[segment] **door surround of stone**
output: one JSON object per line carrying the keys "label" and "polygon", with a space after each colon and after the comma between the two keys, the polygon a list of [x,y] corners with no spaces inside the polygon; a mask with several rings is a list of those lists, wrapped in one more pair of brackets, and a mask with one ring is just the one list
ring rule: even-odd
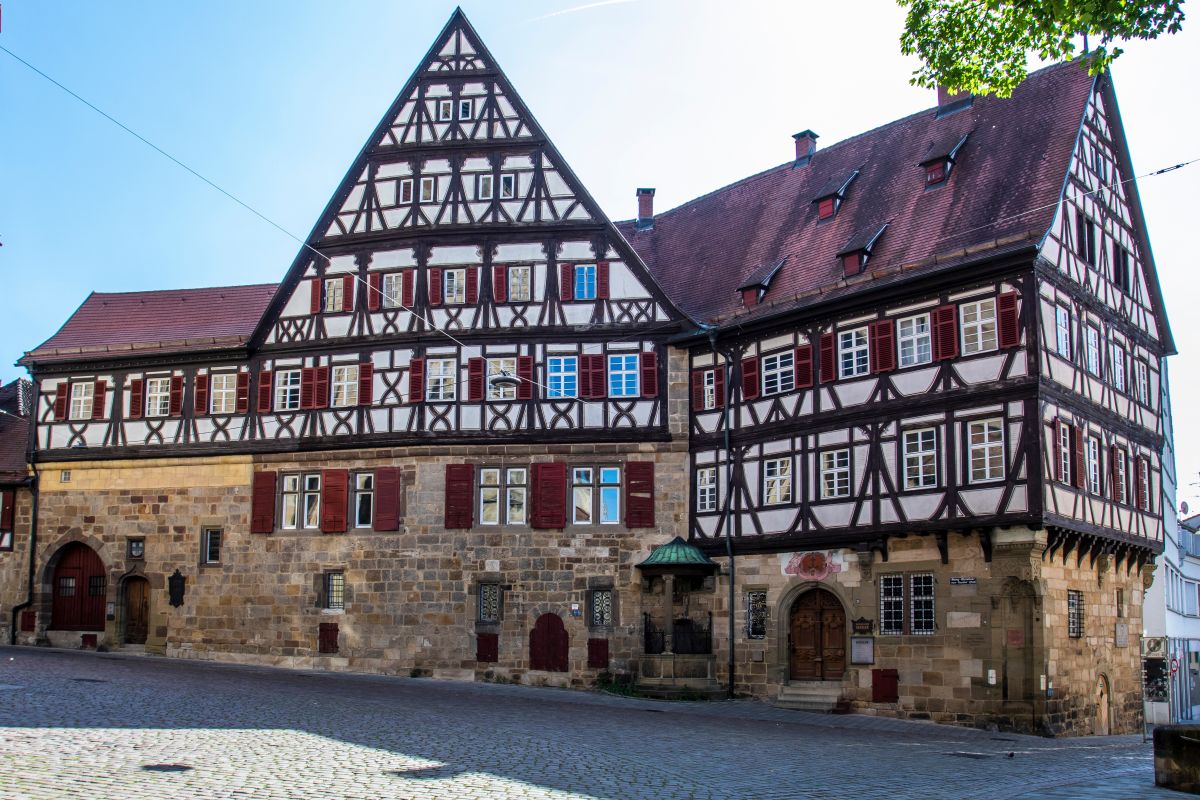
{"label": "door surround of stone", "polygon": [[[806,580],[797,582],[786,589],[778,602],[772,610],[774,622],[770,629],[775,641],[767,651],[769,675],[773,676],[777,684],[786,685],[792,682],[790,675],[790,655],[788,638],[790,633],[791,611],[794,604],[804,594],[814,589],[821,589],[833,595],[841,605],[847,622],[847,630],[849,632],[851,616],[850,605],[842,588],[831,581],[816,581]],[[842,678],[824,681],[832,685],[844,683],[851,671],[849,662]],[[847,654],[849,651],[849,642],[847,633]]]}

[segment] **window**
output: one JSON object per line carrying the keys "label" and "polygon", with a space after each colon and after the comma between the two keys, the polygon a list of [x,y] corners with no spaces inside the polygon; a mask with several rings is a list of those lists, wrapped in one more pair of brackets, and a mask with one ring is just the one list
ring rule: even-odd
{"label": "window", "polygon": [[324,608],[328,610],[343,610],[345,606],[345,584],[344,571],[327,571],[324,576]]}
{"label": "window", "polygon": [[1125,362],[1126,355],[1124,349],[1117,344],[1113,344],[1111,358],[1111,378],[1114,387],[1122,392],[1126,391]]}
{"label": "window", "polygon": [[469,120],[473,118],[474,104],[472,99],[460,99],[458,103],[458,120]]}
{"label": "window", "polygon": [[370,472],[355,473],[353,477],[353,492],[354,528],[370,528],[373,521],[373,487],[374,475]]}
{"label": "window", "polygon": [[202,530],[202,562],[206,564],[215,564],[220,563],[220,555],[222,540],[222,530],[218,528],[207,528]]}
{"label": "window", "polygon": [[1064,483],[1073,484],[1074,480],[1073,470],[1074,464],[1072,444],[1072,438],[1073,430],[1072,426],[1059,421],[1058,425],[1059,447],[1059,472]]}
{"label": "window", "polygon": [[531,298],[531,268],[527,266],[514,266],[509,269],[508,276],[508,302],[529,302]]}
{"label": "window", "polygon": [[412,179],[401,179],[399,182],[399,195],[401,203],[411,203],[413,198],[413,183]]}
{"label": "window", "polygon": [[1060,305],[1056,305],[1055,310],[1056,336],[1056,352],[1069,361],[1072,357],[1071,315],[1069,309]]}
{"label": "window", "polygon": [[446,269],[443,273],[443,302],[447,304],[462,304],[466,302],[466,269],[460,268],[456,269]]}
{"label": "window", "polygon": [[932,428],[904,431],[903,438],[904,476],[906,489],[918,489],[937,486],[936,454],[936,430]]}
{"label": "window", "polygon": [[1068,632],[1070,638],[1082,638],[1084,630],[1084,613],[1082,592],[1075,590],[1067,590]]}
{"label": "window", "polygon": [[935,632],[935,614],[934,579],[931,574],[910,575],[910,588],[911,620],[910,633],[927,635]]}
{"label": "window", "polygon": [[517,177],[514,173],[500,175],[500,195],[501,199],[512,199],[516,197],[518,184]]}
{"label": "window", "polygon": [[1138,486],[1137,507],[1143,511],[1153,511],[1150,501],[1151,495],[1149,461],[1144,457],[1135,457],[1135,466],[1138,482]]}
{"label": "window", "polygon": [[296,369],[290,370],[279,370],[275,372],[275,409],[279,411],[298,410],[300,406],[301,370]]}
{"label": "window", "polygon": [[60,597],[73,597],[75,594],[76,578],[72,576],[63,576],[59,578],[58,593]]}
{"label": "window", "polygon": [[281,527],[285,529],[315,529],[319,527],[319,515],[321,479],[320,473],[284,475],[282,483]]}
{"label": "window", "polygon": [[1093,167],[1100,185],[1104,185],[1108,183],[1108,163],[1099,147],[1093,147],[1092,151],[1093,161]]}
{"label": "window", "polygon": [[394,272],[383,275],[382,280],[382,306],[385,308],[399,308],[403,307],[403,291],[404,273],[400,272]]}
{"label": "window", "polygon": [[488,467],[480,470],[479,502],[479,522],[483,525],[525,525],[527,520],[526,511],[527,468],[510,468]]}
{"label": "window", "polygon": [[794,386],[794,354],[790,350],[784,353],[766,356],[762,359],[762,395],[768,395],[792,390]]}
{"label": "window", "polygon": [[575,284],[574,289],[574,300],[594,300],[596,296],[596,264],[576,265],[574,269]]}
{"label": "window", "polygon": [[1187,616],[1196,616],[1200,615],[1200,607],[1197,606],[1200,602],[1200,594],[1198,594],[1198,585],[1196,581],[1183,581],[1183,614]]}
{"label": "window", "polygon": [[106,576],[102,575],[91,575],[88,580],[88,597],[104,597],[106,590]]}
{"label": "window", "polygon": [[717,407],[719,401],[724,399],[717,397],[717,369],[711,369],[703,371],[701,380],[702,386],[702,405],[704,410],[709,410]]}
{"label": "window", "polygon": [[12,531],[4,530],[6,531],[0,531],[0,551],[8,552],[14,550],[14,537]]}
{"label": "window", "polygon": [[1088,484],[1089,492],[1093,494],[1101,494],[1101,476],[1100,443],[1098,438],[1094,436],[1088,436],[1086,446],[1086,452],[1088,475]]}
{"label": "window", "polygon": [[612,627],[614,620],[614,591],[610,588],[591,590],[590,595],[590,615],[590,627],[597,628],[603,628]]}
{"label": "window", "polygon": [[767,592],[763,590],[747,591],[747,639],[765,639],[767,630]]}
{"label": "window", "polygon": [[92,415],[94,384],[90,382],[78,382],[71,384],[70,401],[70,419],[77,420],[90,419]]}
{"label": "window", "polygon": [[879,629],[881,635],[896,635],[904,633],[904,575],[881,575],[879,581],[880,611]]}
{"label": "window", "polygon": [[436,201],[437,191],[437,181],[436,177],[421,177],[420,186],[420,203],[430,203]]}
{"label": "window", "polygon": [[1096,225],[1088,219],[1082,210],[1076,209],[1076,239],[1075,246],[1077,255],[1090,264],[1096,264]]}
{"label": "window", "polygon": [[790,503],[792,498],[792,463],[790,458],[781,458],[777,459],[769,459],[763,462],[763,480],[764,504],[769,505]]}
{"label": "window", "polygon": [[237,373],[225,373],[210,373],[211,414],[231,414],[236,412],[236,395]]}
{"label": "window", "polygon": [[1100,366],[1099,330],[1089,325],[1086,330],[1086,367],[1088,372],[1097,376],[1101,375]]}
{"label": "window", "polygon": [[850,449],[840,449],[820,453],[821,489],[821,499],[829,499],[849,496],[850,490]]}
{"label": "window", "polygon": [[327,313],[334,313],[343,311],[343,300],[344,282],[341,276],[331,278],[327,278],[324,282],[324,296],[323,311]]}
{"label": "window", "polygon": [[963,355],[967,355],[994,350],[998,347],[994,298],[970,303],[964,303],[960,307]]}
{"label": "window", "polygon": [[1114,449],[1110,468],[1113,472],[1114,492],[1114,501],[1125,505],[1129,502],[1128,491],[1128,467],[1127,463],[1128,457],[1125,451],[1121,449]]}
{"label": "window", "polygon": [[998,419],[992,419],[968,423],[969,465],[969,478],[971,483],[1002,479],[1004,475],[1004,449],[1002,421]]}
{"label": "window", "polygon": [[451,402],[456,399],[457,377],[457,363],[455,359],[429,359],[427,363],[427,383],[426,400],[433,402]]}
{"label": "window", "polygon": [[345,407],[358,405],[358,390],[359,370],[358,365],[345,365],[332,367],[332,396],[331,405],[335,407]]}
{"label": "window", "polygon": [[636,397],[640,396],[639,383],[639,357],[637,353],[632,354],[608,355],[609,376],[609,397]]}
{"label": "window", "polygon": [[502,602],[502,589],[499,583],[480,583],[478,587],[478,609],[477,620],[482,623],[497,623],[501,622]]}
{"label": "window", "polygon": [[716,467],[705,467],[697,470],[696,476],[696,510],[700,513],[716,512],[718,503],[717,482],[717,472]]}
{"label": "window", "polygon": [[490,174],[482,174],[477,177],[477,182],[476,197],[480,200],[491,200],[494,192],[493,183],[493,176]]}
{"label": "window", "polygon": [[869,370],[869,358],[867,330],[865,327],[839,333],[839,377],[844,378],[865,375]]}
{"label": "window", "polygon": [[1148,378],[1148,367],[1146,363],[1142,361],[1136,361],[1137,399],[1145,405],[1150,405],[1149,399]]}
{"label": "window", "polygon": [[504,358],[491,358],[487,360],[487,400],[508,401],[516,399],[516,385],[512,383],[501,382],[493,383],[491,378],[499,376],[505,376],[516,377],[516,359],[512,357]]}
{"label": "window", "polygon": [[1123,589],[1119,588],[1115,590],[1115,596],[1116,614],[1118,618],[1123,618],[1125,615],[1125,595]]}
{"label": "window", "polygon": [[898,320],[899,363],[901,367],[906,367],[929,363],[932,359],[930,319],[928,314],[923,314]]}
{"label": "window", "polygon": [[552,398],[573,398],[577,396],[578,390],[578,377],[577,358],[573,356],[567,357],[548,357],[547,362],[547,397]]}
{"label": "window", "polygon": [[621,478],[620,469],[616,467],[597,467],[572,468],[572,499],[573,513],[572,520],[574,524],[591,524],[597,521],[601,524],[616,524],[620,521],[621,501]]}
{"label": "window", "polygon": [[437,101],[436,107],[437,109],[437,121],[449,121],[453,119],[453,104],[452,100],[446,99]]}
{"label": "window", "polygon": [[1130,269],[1130,253],[1122,246],[1114,244],[1113,279],[1114,285],[1123,292],[1131,293],[1133,282]]}
{"label": "window", "polygon": [[145,540],[142,538],[131,538],[127,540],[127,556],[131,559],[143,559],[145,554]]}
{"label": "window", "polygon": [[147,378],[146,385],[147,401],[146,416],[153,417],[168,416],[170,411],[170,377]]}
{"label": "window", "polygon": [[935,583],[933,575],[928,572],[908,575],[896,574],[881,575],[879,581],[880,613],[880,635],[933,635],[936,631],[935,594]]}

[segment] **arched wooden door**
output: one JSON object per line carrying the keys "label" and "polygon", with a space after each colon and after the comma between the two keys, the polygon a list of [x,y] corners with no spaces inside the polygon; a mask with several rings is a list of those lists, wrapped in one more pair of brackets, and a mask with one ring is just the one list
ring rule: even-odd
{"label": "arched wooden door", "polygon": [[1110,735],[1110,700],[1108,684],[1106,677],[1102,675],[1098,677],[1096,688],[1096,702],[1097,706],[1095,730],[1096,735],[1105,736]]}
{"label": "arched wooden door", "polygon": [[568,671],[568,660],[569,638],[563,622],[557,614],[545,613],[538,618],[530,635],[530,669],[537,670],[564,672]]}
{"label": "arched wooden door", "polygon": [[149,582],[143,577],[131,577],[125,581],[123,597],[124,607],[125,632],[124,641],[129,644],[145,644],[148,632],[149,592]]}
{"label": "arched wooden door", "polygon": [[802,594],[791,607],[789,636],[790,674],[791,680],[838,680],[843,677],[846,667],[846,624],[844,608],[835,595],[823,589],[814,589]]}
{"label": "arched wooden door", "polygon": [[103,631],[105,622],[106,586],[105,568],[97,553],[82,543],[72,543],[60,551],[52,582],[52,605],[51,630]]}

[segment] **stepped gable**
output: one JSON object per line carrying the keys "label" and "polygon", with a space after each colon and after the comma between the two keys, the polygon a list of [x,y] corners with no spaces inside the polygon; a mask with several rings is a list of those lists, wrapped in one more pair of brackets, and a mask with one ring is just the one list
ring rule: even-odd
{"label": "stepped gable", "polygon": [[87,354],[184,351],[245,344],[277,288],[276,284],[257,285],[116,293],[92,293],[53,336],[23,357],[19,363],[28,364],[70,360]]}
{"label": "stepped gable", "polygon": [[[1008,99],[977,97],[969,107],[938,117],[934,107],[815,152],[808,164],[788,162],[656,215],[652,230],[638,230],[634,219],[616,225],[678,305],[696,319],[707,321],[766,316],[803,307],[827,297],[1036,246],[1052,224],[1093,80],[1079,63],[1063,63],[1034,72]],[[885,225],[889,225],[872,251],[864,274],[847,279],[837,256],[863,231]],[[947,182],[927,189],[923,162],[934,148],[967,134]],[[760,305],[744,310],[737,288],[746,285],[763,266],[786,260]],[[833,219],[819,221],[815,201],[823,188],[859,169]]]}

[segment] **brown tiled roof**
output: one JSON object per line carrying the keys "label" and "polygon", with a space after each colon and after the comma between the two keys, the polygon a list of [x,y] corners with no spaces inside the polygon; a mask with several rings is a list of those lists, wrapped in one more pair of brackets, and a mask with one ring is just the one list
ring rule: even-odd
{"label": "brown tiled roof", "polygon": [[28,476],[26,455],[28,446],[29,424],[28,419],[7,414],[0,414],[0,484],[21,482]]}
{"label": "brown tiled roof", "polygon": [[[841,294],[867,282],[891,282],[919,270],[943,269],[985,252],[1001,254],[1033,245],[1050,228],[1093,80],[1078,63],[1066,63],[1035,72],[1008,99],[976,98],[972,106],[938,119],[932,108],[818,151],[805,167],[790,162],[750,177],[656,216],[653,230],[637,231],[632,219],[617,226],[679,306],[700,321],[717,321],[742,313],[754,316],[795,308],[830,293]],[[846,281],[836,255],[853,238],[868,228],[873,232],[886,222],[889,226],[876,244],[865,275]],[[945,185],[925,190],[925,171],[918,164],[932,148],[971,134],[956,156],[957,163]],[[757,269],[787,259],[763,300],[767,305],[744,313],[737,291]],[[835,218],[819,223],[812,199],[825,187],[859,169]]]}
{"label": "brown tiled roof", "polygon": [[110,353],[173,352],[243,344],[253,332],[276,289],[277,283],[241,286],[117,293],[92,293],[54,336],[24,356],[22,363],[70,360],[85,355],[92,356]]}

